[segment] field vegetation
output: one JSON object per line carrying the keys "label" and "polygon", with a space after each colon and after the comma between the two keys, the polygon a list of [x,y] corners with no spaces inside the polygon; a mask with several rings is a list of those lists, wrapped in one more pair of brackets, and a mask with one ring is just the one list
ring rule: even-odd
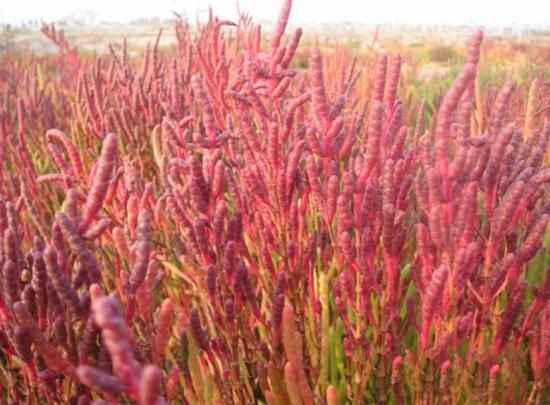
{"label": "field vegetation", "polygon": [[78,50],[55,25],[43,25],[42,32],[56,47],[55,52],[36,52],[7,46],[0,56],[0,400],[10,404],[292,404],[548,404],[550,400],[550,154],[550,94],[548,48],[484,39],[483,30],[473,30],[463,46],[427,43],[379,45],[378,33],[371,34],[369,43],[335,42],[287,28],[292,0],[285,0],[275,26],[267,33],[245,13],[235,22],[214,17],[192,29],[182,17],[175,20],[175,43],[160,46],[160,37],[141,48],[122,39],[109,45],[105,52]]}

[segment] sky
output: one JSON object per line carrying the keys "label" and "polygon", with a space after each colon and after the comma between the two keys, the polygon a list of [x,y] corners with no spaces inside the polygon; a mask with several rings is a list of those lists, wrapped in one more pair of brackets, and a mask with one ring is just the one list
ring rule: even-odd
{"label": "sky", "polygon": [[[290,20],[291,24],[312,24],[349,22],[371,24],[397,23],[406,24],[460,24],[480,25],[488,27],[511,26],[525,26],[537,28],[550,28],[550,0],[355,0],[294,0],[293,9]],[[231,0],[75,0],[0,0],[0,23],[18,24],[27,20],[44,20],[48,22],[60,20],[72,15],[82,16],[89,11],[93,11],[96,21],[115,21],[126,22],[145,17],[171,18],[173,10],[187,16],[192,20],[197,16],[204,16],[211,4],[217,16],[234,19],[237,14],[237,0]],[[282,0],[238,0],[240,10],[248,11],[255,21],[271,21],[276,20]]]}

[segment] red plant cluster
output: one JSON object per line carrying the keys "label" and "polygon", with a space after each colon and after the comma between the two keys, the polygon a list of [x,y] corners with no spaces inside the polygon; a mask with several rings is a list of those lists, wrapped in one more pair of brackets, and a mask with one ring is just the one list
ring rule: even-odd
{"label": "red plant cluster", "polygon": [[380,54],[373,69],[363,70],[355,60],[337,61],[313,47],[306,72],[293,67],[292,61],[302,35],[301,28],[284,37],[292,1],[286,0],[267,48],[262,41],[261,27],[242,15],[236,24],[212,17],[194,32],[181,19],[176,21],[177,46],[173,52],[161,53],[157,42],[137,60],[111,46],[108,55],[85,59],[52,26],[43,31],[60,46],[60,54],[40,58],[28,53],[2,55],[2,102],[0,106],[0,269],[0,398],[7,403],[137,403],[234,404],[446,403],[544,403],[550,400],[550,277],[547,253],[541,248],[550,216],[550,168],[544,162],[550,136],[550,122],[528,103],[511,102],[519,85],[509,79],[496,95],[485,96],[476,84],[483,33],[477,30],[469,43],[466,63],[438,105],[432,124],[426,125],[425,104],[399,100],[401,56]]}

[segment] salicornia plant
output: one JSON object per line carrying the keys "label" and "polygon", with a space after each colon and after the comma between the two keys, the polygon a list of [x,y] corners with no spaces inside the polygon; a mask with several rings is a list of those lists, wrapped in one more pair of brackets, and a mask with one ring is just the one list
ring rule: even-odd
{"label": "salicornia plant", "polygon": [[[482,91],[478,76],[483,33],[476,30],[467,46],[466,61],[449,89],[438,100],[427,100],[436,110],[430,118],[424,100],[403,97],[401,71],[408,63],[402,56],[370,53],[352,59],[345,50],[299,47],[302,29],[285,36],[292,0],[286,0],[273,31],[268,36],[244,14],[235,22],[211,17],[193,31],[181,18],[176,20],[177,45],[161,52],[158,40],[134,58],[125,43],[101,56],[85,57],[52,25],[42,30],[59,48],[59,53],[40,56],[25,51],[1,55],[0,152],[0,402],[5,403],[271,404],[379,404],[546,403],[550,402],[550,265],[547,228],[550,217],[550,167],[545,162],[550,136],[550,110],[542,105],[549,92],[538,76],[528,90],[510,78],[496,91]],[[310,54],[307,69],[299,68],[294,61],[298,51]]]}

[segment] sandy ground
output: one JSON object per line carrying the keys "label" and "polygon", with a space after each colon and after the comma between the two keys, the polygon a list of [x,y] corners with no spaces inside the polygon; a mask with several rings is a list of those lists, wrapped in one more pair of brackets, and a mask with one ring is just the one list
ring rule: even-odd
{"label": "sandy ground", "polygon": [[[368,47],[378,28],[378,45],[383,46],[398,43],[402,46],[415,46],[415,44],[435,44],[443,46],[451,46],[463,43],[471,34],[474,28],[466,27],[378,26],[380,27],[353,24],[341,24],[337,25],[327,25],[303,26],[305,34],[305,39],[315,40],[327,45],[338,43],[349,43],[361,48]],[[126,36],[130,45],[136,47],[141,47],[154,40],[162,27],[161,45],[168,45],[174,43],[176,39],[172,28],[174,23],[170,20],[160,21],[154,20],[137,22],[128,24],[98,24],[91,26],[81,26],[74,24],[58,23],[57,27],[64,30],[70,43],[84,50],[103,52],[109,43],[120,43],[122,38]],[[40,32],[39,26],[29,28],[3,28],[1,48],[5,48],[7,41],[10,47],[17,49],[30,48],[37,52],[54,50],[55,48],[47,38]],[[507,41],[550,46],[550,31],[546,32],[519,31],[510,29],[490,29],[485,31],[487,37]],[[263,32],[269,32],[271,23],[262,23]],[[290,26],[288,32],[292,31],[294,27]]]}

